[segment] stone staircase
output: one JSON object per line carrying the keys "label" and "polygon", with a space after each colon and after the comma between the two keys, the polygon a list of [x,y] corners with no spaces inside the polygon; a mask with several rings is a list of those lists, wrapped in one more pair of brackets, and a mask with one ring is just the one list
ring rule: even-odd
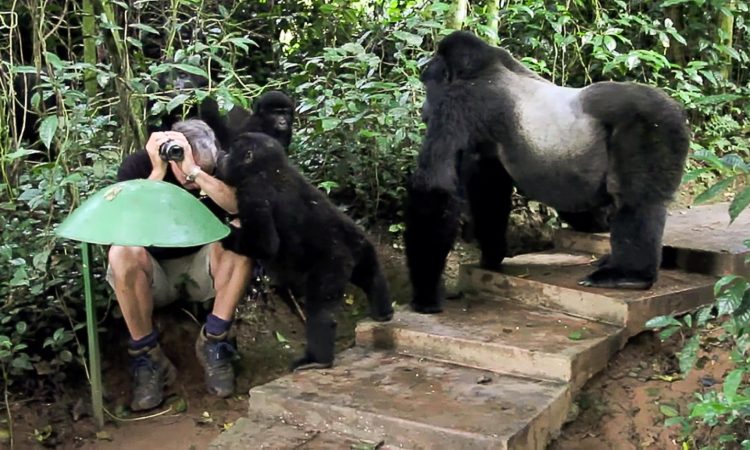
{"label": "stone staircase", "polygon": [[626,344],[628,338],[644,330],[645,321],[657,315],[689,311],[712,300],[712,287],[719,274],[750,272],[743,262],[747,250],[741,243],[750,236],[750,218],[741,217],[728,229],[727,203],[673,212],[667,220],[663,268],[658,283],[649,291],[602,290],[579,287],[575,282],[592,269],[593,256],[609,251],[607,234],[588,235],[565,230],[557,234],[555,250],[509,258],[501,273],[486,271],[470,264],[460,268],[459,285],[466,295],[463,299],[446,303],[443,314],[423,315],[402,309],[390,323],[361,322],[356,329],[356,346],[338,355],[333,369],[293,373],[250,390],[249,414],[213,442],[210,449],[544,449],[563,426],[575,393],[594,375],[604,369],[610,357]]}

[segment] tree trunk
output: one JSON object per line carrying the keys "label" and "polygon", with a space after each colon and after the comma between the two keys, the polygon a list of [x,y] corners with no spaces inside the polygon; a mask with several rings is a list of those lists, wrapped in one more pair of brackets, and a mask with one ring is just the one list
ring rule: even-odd
{"label": "tree trunk", "polygon": [[492,45],[498,45],[499,41],[498,37],[499,31],[499,14],[500,0],[488,0],[487,9],[487,20],[488,28],[493,32],[489,37],[488,42]]}
{"label": "tree trunk", "polygon": [[[667,56],[670,61],[684,67],[686,63],[685,46],[675,40],[671,40],[670,46],[667,50]],[[665,16],[671,20],[675,29],[680,33],[684,30],[683,15],[682,7],[679,5],[674,5],[665,9]]]}
{"label": "tree trunk", "polygon": [[454,9],[449,25],[448,23],[449,28],[459,30],[462,28],[467,15],[468,5],[468,0],[456,0]]}
{"label": "tree trunk", "polygon": [[[97,55],[95,38],[96,32],[96,26],[94,12],[94,6],[91,0],[83,0],[83,8],[84,16],[82,22],[82,26],[84,45],[84,62],[94,67],[97,62]],[[96,95],[97,91],[97,85],[95,70],[87,69],[84,76],[84,80],[85,90],[89,99],[93,99]]]}
{"label": "tree trunk", "polygon": [[[727,47],[731,48],[733,44],[734,13],[736,10],[736,0],[730,0],[726,3],[725,8],[729,13],[720,12],[719,17],[719,22],[720,42]],[[724,80],[729,80],[730,78],[732,67],[732,60],[730,55],[725,54],[725,60],[721,72]]]}

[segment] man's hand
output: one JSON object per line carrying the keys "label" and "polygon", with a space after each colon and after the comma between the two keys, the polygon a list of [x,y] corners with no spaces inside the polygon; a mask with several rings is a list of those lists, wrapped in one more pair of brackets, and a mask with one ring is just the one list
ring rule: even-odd
{"label": "man's hand", "polygon": [[192,149],[185,136],[179,132],[171,131],[169,132],[170,139],[182,147],[184,151],[184,156],[182,161],[174,162],[176,161],[170,161],[170,165],[172,165],[173,169],[178,168],[185,174],[189,174],[198,164],[194,160]]}
{"label": "man's hand", "polygon": [[152,180],[163,180],[167,170],[168,166],[167,162],[161,159],[159,155],[159,147],[165,142],[173,138],[168,134],[172,132],[155,132],[150,135],[145,147],[152,165],[152,172],[148,178]]}

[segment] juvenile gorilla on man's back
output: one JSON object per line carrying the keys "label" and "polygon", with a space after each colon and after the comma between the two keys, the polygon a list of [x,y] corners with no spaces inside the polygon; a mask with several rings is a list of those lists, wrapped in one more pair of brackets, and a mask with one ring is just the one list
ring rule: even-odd
{"label": "juvenile gorilla on man's back", "polygon": [[372,318],[381,321],[390,320],[393,314],[387,282],[382,272],[374,247],[359,227],[331,203],[325,195],[307,181],[288,161],[283,146],[275,139],[263,133],[244,133],[237,138],[219,168],[219,177],[229,185],[236,187],[241,228],[233,230],[229,237],[224,240],[225,247],[258,260],[273,273],[282,275],[280,282],[300,285],[305,296],[307,348],[304,355],[293,363],[292,369],[331,367],[334,358],[335,328],[334,312],[341,303],[347,283],[351,282],[362,289],[368,297]]}

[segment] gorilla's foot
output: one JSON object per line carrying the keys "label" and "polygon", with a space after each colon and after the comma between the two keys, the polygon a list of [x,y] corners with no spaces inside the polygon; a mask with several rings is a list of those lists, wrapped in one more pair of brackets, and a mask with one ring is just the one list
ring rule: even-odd
{"label": "gorilla's foot", "polygon": [[601,268],[606,267],[609,263],[611,259],[611,254],[607,253],[598,258],[595,263],[596,267]]}
{"label": "gorilla's foot", "polygon": [[446,300],[459,300],[463,298],[465,293],[457,288],[455,289],[448,289],[446,292],[445,296]]}
{"label": "gorilla's foot", "polygon": [[442,313],[443,309],[440,303],[435,302],[431,303],[428,303],[412,301],[411,304],[411,308],[416,312],[424,314],[431,314]]}
{"label": "gorilla's foot", "polygon": [[307,353],[305,355],[295,360],[292,364],[290,369],[293,371],[298,371],[314,369],[324,369],[332,367],[333,363],[333,360],[326,362],[317,361],[313,356]]}
{"label": "gorilla's foot", "polygon": [[583,279],[578,282],[578,284],[587,287],[618,289],[646,290],[651,288],[653,284],[656,280],[656,276],[633,272],[624,271],[620,269],[609,267],[601,267]]}
{"label": "gorilla's foot", "polygon": [[373,311],[370,315],[371,319],[378,322],[385,322],[390,321],[393,317],[394,312],[392,308],[389,304],[387,309],[384,308],[380,311]]}
{"label": "gorilla's foot", "polygon": [[501,270],[502,262],[504,258],[503,257],[497,258],[491,257],[487,257],[483,255],[480,261],[480,268],[485,269],[483,270],[499,271]]}

